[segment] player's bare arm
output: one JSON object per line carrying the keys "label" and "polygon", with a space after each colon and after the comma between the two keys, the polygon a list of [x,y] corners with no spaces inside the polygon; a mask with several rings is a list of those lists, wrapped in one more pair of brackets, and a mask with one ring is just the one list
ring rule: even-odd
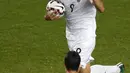
{"label": "player's bare arm", "polygon": [[104,4],[102,0],[93,0],[93,2],[95,6],[100,12],[104,12],[105,8],[104,9]]}

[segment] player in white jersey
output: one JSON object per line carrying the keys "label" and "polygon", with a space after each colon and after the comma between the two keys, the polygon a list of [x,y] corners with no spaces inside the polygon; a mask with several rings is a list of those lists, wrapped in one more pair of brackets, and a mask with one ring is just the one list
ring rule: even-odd
{"label": "player in white jersey", "polygon": [[[66,71],[67,69],[67,73],[81,73],[81,70],[79,66],[80,66],[80,63],[81,59],[78,53],[78,52],[73,51],[69,51],[66,55],[64,60]],[[123,64],[121,63],[116,64],[118,65],[111,65],[107,66],[103,65],[92,65],[91,68],[91,72],[89,73],[124,73],[124,69],[125,69]]]}
{"label": "player in white jersey", "polygon": [[[77,48],[80,48],[81,50],[80,57],[81,55],[81,65],[82,73],[90,73],[90,60],[93,59],[91,56],[93,49],[94,51],[96,36],[96,19],[95,21],[96,13],[96,7],[100,12],[104,12],[104,8],[102,0],[57,0],[63,3],[65,7],[66,11],[65,13],[66,23],[67,23],[66,26],[66,36],[70,52],[71,50],[76,51]],[[45,19],[48,19],[46,20],[53,18],[53,20],[57,19],[57,17],[53,15],[49,17],[48,16],[47,14],[45,17]]]}

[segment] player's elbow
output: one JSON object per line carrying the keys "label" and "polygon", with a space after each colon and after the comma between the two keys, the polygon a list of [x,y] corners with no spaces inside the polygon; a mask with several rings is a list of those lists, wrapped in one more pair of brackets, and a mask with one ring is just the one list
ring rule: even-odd
{"label": "player's elbow", "polygon": [[105,9],[104,7],[100,9],[101,14],[102,13],[106,10]]}
{"label": "player's elbow", "polygon": [[93,0],[95,7],[102,13],[105,11],[104,4],[102,0]]}

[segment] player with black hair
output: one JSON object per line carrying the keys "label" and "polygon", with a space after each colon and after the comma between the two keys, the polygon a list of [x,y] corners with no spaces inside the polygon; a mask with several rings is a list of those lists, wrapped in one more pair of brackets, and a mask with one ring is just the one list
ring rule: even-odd
{"label": "player with black hair", "polygon": [[[68,45],[70,51],[74,50],[74,52],[77,48],[81,48],[82,50],[83,51],[79,54],[81,58],[81,60],[80,64],[82,71],[82,73],[90,73],[90,63],[91,59],[93,59],[91,55],[95,47],[96,41],[96,14],[97,10],[101,12],[102,13],[103,13],[105,9],[104,5],[103,0],[51,0],[52,2],[55,1],[60,2],[64,5],[65,9],[65,10],[64,14],[66,22],[66,37]],[[51,14],[48,10],[45,16],[45,19],[49,21],[56,20],[60,18],[58,14],[57,16],[58,10],[55,9]]]}
{"label": "player with black hair", "polygon": [[[65,67],[66,67],[67,73],[80,73],[81,72],[80,63],[81,59],[78,52],[73,51],[69,51],[65,57],[64,59]],[[124,73],[124,65],[122,63],[118,63],[117,65],[106,66],[100,65],[92,65],[91,68],[91,72],[89,73]]]}
{"label": "player with black hair", "polygon": [[65,59],[65,64],[67,71],[72,71],[70,70],[77,72],[79,72],[79,68],[81,59],[78,53],[78,52],[73,51],[69,51],[66,56]]}

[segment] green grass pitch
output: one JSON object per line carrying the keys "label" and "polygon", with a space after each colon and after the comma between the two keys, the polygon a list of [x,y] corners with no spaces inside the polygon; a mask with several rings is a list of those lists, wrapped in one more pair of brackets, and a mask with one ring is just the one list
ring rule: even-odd
{"label": "green grass pitch", "polygon": [[[0,0],[0,73],[65,73],[64,71],[64,67],[63,60],[65,55],[68,50],[68,49],[65,36],[65,23],[64,19],[52,22],[48,22],[43,19],[44,17],[45,11],[45,7],[48,0]],[[106,12],[102,14],[98,13],[97,16],[97,40],[96,47],[92,55],[95,59],[95,62],[92,64],[105,64],[103,65],[115,64],[121,61],[122,62],[126,65],[126,73],[130,73],[130,0],[104,0]]]}

